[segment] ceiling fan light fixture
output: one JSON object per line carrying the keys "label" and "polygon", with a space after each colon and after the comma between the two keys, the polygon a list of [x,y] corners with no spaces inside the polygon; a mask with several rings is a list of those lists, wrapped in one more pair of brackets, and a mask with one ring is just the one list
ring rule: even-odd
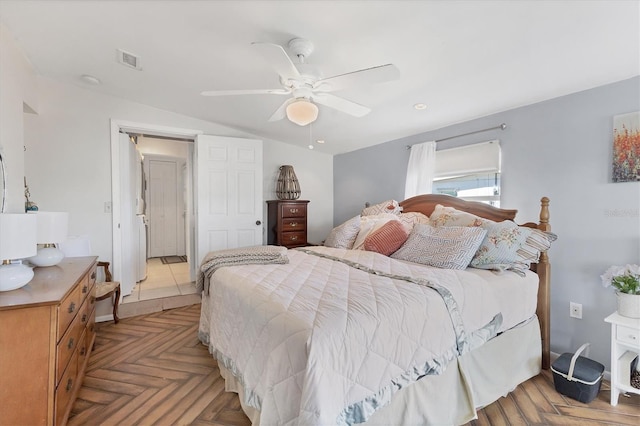
{"label": "ceiling fan light fixture", "polygon": [[292,122],[300,126],[305,126],[315,121],[318,116],[318,107],[307,99],[302,98],[296,100],[288,105],[286,108],[286,117]]}

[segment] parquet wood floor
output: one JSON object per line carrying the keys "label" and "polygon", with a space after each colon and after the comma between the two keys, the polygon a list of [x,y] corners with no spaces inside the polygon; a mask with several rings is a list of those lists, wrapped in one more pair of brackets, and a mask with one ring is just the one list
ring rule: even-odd
{"label": "parquet wood floor", "polygon": [[[81,390],[72,410],[68,425],[212,425],[227,426],[250,425],[249,421],[242,411],[236,394],[224,392],[224,384],[215,361],[197,338],[200,304],[123,319],[116,326],[111,322],[98,324],[96,343]],[[467,425],[640,425],[640,396],[621,397],[618,406],[610,407],[608,383],[604,383],[598,398],[587,405],[562,396],[554,390],[551,373],[546,372],[522,384],[506,397],[479,411],[477,419]]]}

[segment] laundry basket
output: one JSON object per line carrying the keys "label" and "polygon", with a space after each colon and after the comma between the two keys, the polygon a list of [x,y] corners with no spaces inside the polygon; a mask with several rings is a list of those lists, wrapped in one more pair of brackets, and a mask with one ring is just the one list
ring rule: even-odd
{"label": "laundry basket", "polygon": [[588,347],[590,343],[585,343],[574,353],[564,353],[558,358],[554,362],[551,367],[553,374],[555,388],[560,393],[584,403],[589,403],[596,397],[600,389],[605,366],[598,362],[579,355]]}

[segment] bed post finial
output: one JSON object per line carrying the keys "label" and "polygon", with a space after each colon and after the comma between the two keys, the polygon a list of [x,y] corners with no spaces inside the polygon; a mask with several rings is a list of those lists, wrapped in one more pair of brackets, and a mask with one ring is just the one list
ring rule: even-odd
{"label": "bed post finial", "polygon": [[541,199],[540,220],[540,224],[546,229],[542,229],[545,231],[549,231],[550,230],[549,223],[549,203],[550,201],[548,197],[542,197]]}

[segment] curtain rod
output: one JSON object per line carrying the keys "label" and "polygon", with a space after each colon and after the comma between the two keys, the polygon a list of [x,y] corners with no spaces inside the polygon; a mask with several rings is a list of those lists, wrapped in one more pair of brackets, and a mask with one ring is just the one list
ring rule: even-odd
{"label": "curtain rod", "polygon": [[[496,129],[505,130],[507,127],[506,123],[499,124],[501,125],[474,131],[462,134],[460,134],[437,140],[434,141],[436,142],[440,142],[459,137],[475,134],[492,130],[498,130]],[[406,149],[410,149],[412,145],[408,145],[407,144]]]}

